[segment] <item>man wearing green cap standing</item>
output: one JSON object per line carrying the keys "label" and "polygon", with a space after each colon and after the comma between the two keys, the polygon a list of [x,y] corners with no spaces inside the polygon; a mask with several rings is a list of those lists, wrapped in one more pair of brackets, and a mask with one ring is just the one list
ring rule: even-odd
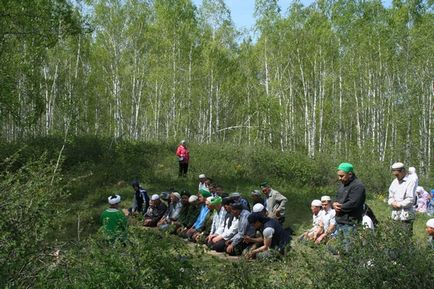
{"label": "man wearing green cap standing", "polygon": [[338,189],[335,201],[333,202],[333,206],[336,212],[336,224],[338,233],[343,232],[345,240],[353,230],[355,225],[361,222],[363,217],[363,206],[365,202],[366,194],[365,188],[363,184],[356,176],[354,172],[353,165],[349,163],[341,163],[337,169],[337,173],[339,180],[341,183]]}

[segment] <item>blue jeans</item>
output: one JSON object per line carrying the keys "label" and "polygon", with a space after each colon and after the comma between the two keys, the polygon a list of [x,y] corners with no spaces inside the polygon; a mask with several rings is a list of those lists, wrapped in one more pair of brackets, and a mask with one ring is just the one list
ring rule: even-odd
{"label": "blue jeans", "polygon": [[338,236],[342,235],[342,240],[345,252],[347,252],[348,253],[350,248],[352,235],[355,233],[356,229],[355,225],[347,224],[336,224],[336,229],[335,233],[337,237]]}

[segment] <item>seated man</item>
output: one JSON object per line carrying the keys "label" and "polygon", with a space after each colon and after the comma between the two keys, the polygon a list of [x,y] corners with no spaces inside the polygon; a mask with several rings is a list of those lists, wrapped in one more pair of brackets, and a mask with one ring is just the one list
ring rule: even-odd
{"label": "seated man", "polygon": [[257,248],[254,248],[247,253],[246,257],[250,259],[253,258],[266,258],[273,257],[279,254],[284,254],[286,245],[290,242],[291,238],[289,234],[283,229],[281,225],[277,220],[266,217],[259,213],[251,213],[248,218],[248,222],[253,225],[254,228],[262,233],[263,237],[263,245]]}
{"label": "seated man", "polygon": [[149,198],[147,192],[142,188],[137,180],[132,181],[132,186],[134,190],[134,193],[133,200],[131,208],[128,209],[130,215],[136,213],[142,214],[146,212],[148,207],[149,207]]}
{"label": "seated man", "polygon": [[177,234],[181,237],[186,238],[186,233],[189,228],[193,225],[199,215],[200,209],[198,201],[198,197],[197,195],[193,195],[189,196],[186,201],[186,196],[183,195],[182,200],[183,198],[183,208],[181,211],[180,217],[179,218],[179,222],[177,230]]}
{"label": "seated man", "polygon": [[219,252],[224,252],[226,248],[226,241],[230,240],[237,232],[238,228],[238,219],[234,218],[232,214],[232,209],[231,205],[233,204],[233,200],[228,197],[223,199],[222,204],[226,211],[225,219],[223,224],[220,224],[223,226],[222,233],[214,237],[209,239],[209,244],[212,250]]}
{"label": "seated man", "polygon": [[231,206],[231,212],[233,216],[237,219],[238,223],[238,228],[237,232],[233,237],[226,241],[226,252],[231,255],[241,255],[242,251],[247,247],[247,243],[243,242],[244,240],[244,236],[246,235],[249,222],[248,221],[248,217],[250,214],[250,212],[244,208],[244,206],[240,203],[233,203]]}
{"label": "seated man", "polygon": [[200,233],[202,230],[210,210],[209,209],[206,204],[206,198],[210,197],[212,195],[211,194],[208,190],[202,189],[199,191],[198,198],[198,202],[200,209],[199,214],[193,225],[188,229],[185,236],[191,240],[195,240],[193,238],[196,233]]}
{"label": "seated man", "polygon": [[158,223],[158,227],[160,227],[160,229],[167,229],[167,227],[178,220],[180,213],[182,209],[181,196],[178,192],[172,192],[170,196],[170,204],[168,209],[165,214]]}
{"label": "seated man", "polygon": [[206,240],[207,244],[210,246],[214,245],[213,244],[212,239],[223,233],[224,229],[224,225],[226,214],[227,213],[223,205],[222,204],[222,198],[218,196],[217,197],[213,197],[210,201],[210,205],[212,206],[212,210],[214,211],[212,219],[212,223],[211,227],[210,232]]}
{"label": "seated man", "polygon": [[319,244],[320,243],[326,241],[334,232],[336,227],[335,212],[333,208],[332,210],[332,205],[330,196],[322,196],[321,198],[322,208],[320,219],[320,223],[319,225],[322,229],[322,233],[316,238],[315,243]]}
{"label": "seated man", "polygon": [[160,219],[163,217],[167,209],[167,207],[165,204],[161,202],[159,195],[155,194],[151,197],[150,205],[147,211],[144,216],[144,226],[149,227],[155,227]]}
{"label": "seated man", "polygon": [[230,196],[234,201],[234,203],[240,203],[243,207],[245,210],[250,211],[250,205],[248,201],[244,198],[243,198],[239,192],[234,192],[230,194]]}
{"label": "seated man", "polygon": [[110,207],[103,212],[100,217],[100,221],[102,225],[102,230],[105,235],[109,241],[113,242],[117,240],[124,242],[127,240],[127,227],[128,223],[125,214],[119,209],[119,205],[121,201],[121,197],[118,195],[114,195],[107,198],[110,205]]}
{"label": "seated man", "polygon": [[301,238],[301,240],[305,240],[316,241],[317,238],[323,233],[323,229],[320,224],[321,220],[322,213],[320,214],[322,208],[322,204],[320,200],[313,200],[311,204],[312,218],[312,228],[305,232]]}
{"label": "seated man", "polygon": [[265,208],[266,204],[265,199],[261,196],[261,192],[259,190],[255,190],[251,192],[251,196],[253,204],[254,205],[258,204],[259,203],[263,205]]}

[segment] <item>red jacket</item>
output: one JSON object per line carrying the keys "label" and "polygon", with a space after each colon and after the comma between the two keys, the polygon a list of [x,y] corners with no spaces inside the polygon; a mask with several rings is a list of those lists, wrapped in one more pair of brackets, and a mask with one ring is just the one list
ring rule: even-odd
{"label": "red jacket", "polygon": [[189,150],[181,144],[180,144],[177,149],[176,154],[178,158],[182,158],[182,160],[179,160],[185,163],[189,161]]}

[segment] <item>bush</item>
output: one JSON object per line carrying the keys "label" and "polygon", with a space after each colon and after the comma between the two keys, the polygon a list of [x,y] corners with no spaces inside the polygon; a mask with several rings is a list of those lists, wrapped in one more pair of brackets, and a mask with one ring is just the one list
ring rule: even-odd
{"label": "bush", "polygon": [[47,160],[45,156],[33,161],[28,162],[17,169],[16,160],[19,155],[15,155],[2,162],[3,171],[0,176],[0,189],[1,193],[0,204],[0,287],[26,287],[22,284],[29,284],[49,256],[50,251],[49,236],[54,230],[58,230],[65,211],[63,201],[66,195],[59,183],[59,174],[55,172],[55,165]]}

